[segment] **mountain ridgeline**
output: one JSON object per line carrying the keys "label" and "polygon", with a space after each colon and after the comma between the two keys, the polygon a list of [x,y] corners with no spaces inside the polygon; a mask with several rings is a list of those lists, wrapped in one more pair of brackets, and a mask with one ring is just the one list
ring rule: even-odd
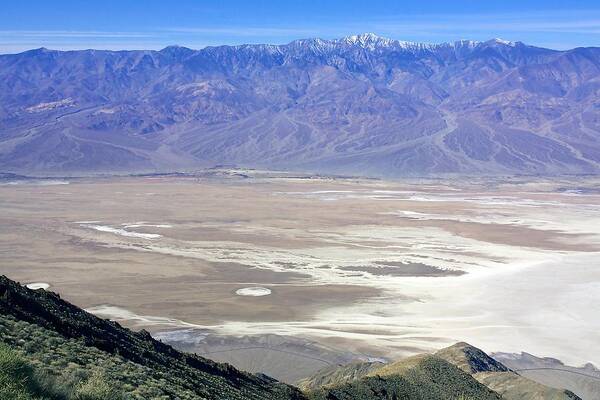
{"label": "mountain ridgeline", "polygon": [[390,176],[448,173],[492,174],[524,173],[529,174],[590,173],[600,172],[600,47],[556,51],[498,39],[483,42],[465,41],[432,45],[399,41],[366,34],[334,40],[306,39],[283,45],[248,45],[209,47],[197,50],[174,46],[158,51],[58,51],[39,49],[0,57],[0,171],[18,173],[74,173],[168,171],[205,167],[220,164],[347,174]]}
{"label": "mountain ridgeline", "polygon": [[63,300],[57,294],[40,289],[31,290],[3,276],[0,280],[0,399],[23,400],[121,400],[139,399],[274,400],[388,400],[396,399],[417,400],[542,400],[581,400],[578,396],[566,390],[550,388],[520,376],[480,350],[465,343],[460,343],[433,354],[419,355],[391,363],[355,363],[344,366],[329,367],[300,382],[300,389],[281,383],[264,375],[256,375],[240,371],[230,365],[217,363],[196,355],[180,352],[168,345],[154,339],[146,331],[134,332],[122,327],[118,323],[98,318]]}

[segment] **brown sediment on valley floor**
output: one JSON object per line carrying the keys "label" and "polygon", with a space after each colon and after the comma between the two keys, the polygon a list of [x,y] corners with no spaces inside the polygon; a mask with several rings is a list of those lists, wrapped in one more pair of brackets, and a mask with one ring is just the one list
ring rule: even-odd
{"label": "brown sediment on valley floor", "polygon": [[[206,325],[215,325],[226,321],[269,322],[312,319],[318,312],[328,308],[345,306],[379,296],[381,292],[375,288],[345,285],[302,286],[288,285],[263,285],[272,291],[269,296],[249,297],[236,295],[235,290],[245,286],[238,284],[220,284],[197,282],[182,282],[182,283],[158,281],[144,285],[138,285],[134,293],[126,296],[118,295],[112,298],[113,304],[129,304],[128,310],[140,315],[148,315],[178,319],[191,324]],[[128,325],[126,319],[123,324]],[[136,321],[133,325],[139,325]]]}
{"label": "brown sediment on valley floor", "polygon": [[355,326],[344,326],[336,327],[338,326],[317,325],[313,325],[312,328],[317,330],[337,332],[342,332],[362,335],[375,336],[391,336],[398,335],[398,331],[380,329],[359,328]]}
{"label": "brown sediment on valley floor", "polygon": [[[74,181],[69,187],[33,186],[0,187],[0,273],[23,282],[44,282],[66,299],[84,307],[110,303],[136,313],[207,325],[232,322],[233,329],[250,332],[277,330],[303,335],[331,329],[341,345],[356,350],[373,348],[406,351],[418,345],[436,347],[427,336],[449,338],[461,333],[484,341],[505,343],[518,337],[505,334],[519,315],[524,332],[536,329],[519,294],[547,301],[595,280],[593,265],[582,253],[599,249],[600,196],[568,196],[550,192],[550,184],[542,194],[523,193],[523,186],[483,186],[472,183],[437,181],[380,182],[321,180],[267,180],[225,181],[168,177],[90,179]],[[100,221],[98,225],[163,236],[155,240],[98,231],[81,221]],[[272,293],[259,297],[238,296],[236,290],[249,287],[264,287]],[[581,340],[586,329],[580,317],[572,327],[571,336]],[[585,269],[588,279],[580,282],[566,273],[573,268]],[[539,276],[534,268],[520,268],[537,263],[544,264]],[[548,276],[541,274],[551,265],[560,265]],[[500,269],[505,271],[502,286],[498,282]],[[562,308],[544,306],[549,313]],[[404,260],[419,266],[405,267]],[[331,197],[327,190],[342,193]],[[498,293],[500,302],[489,294]]]}
{"label": "brown sediment on valley floor", "polygon": [[413,221],[414,226],[431,227],[438,227],[459,236],[487,242],[524,247],[528,247],[551,250],[574,251],[600,251],[600,246],[589,241],[589,235],[568,233],[556,231],[536,229],[522,226],[498,224],[491,222],[488,224],[473,222],[442,220],[435,220]]}
{"label": "brown sediment on valley floor", "polygon": [[[217,221],[210,223],[217,226],[204,226],[201,221],[188,221],[179,226],[176,221],[173,228],[163,233],[171,239],[189,241],[215,241],[250,244],[255,245],[289,249],[298,248],[303,248],[307,246],[312,246],[323,245],[320,240],[301,235],[292,228],[288,229],[263,226],[252,226],[252,221],[247,221],[248,227],[244,229],[244,221],[239,221],[234,224],[230,224]],[[150,228],[144,229],[136,229],[141,232],[150,233],[156,232]]]}
{"label": "brown sediment on valley floor", "polygon": [[365,272],[378,276],[414,277],[432,277],[459,276],[465,274],[466,272],[458,270],[448,269],[444,269],[421,263],[405,263],[389,261],[384,262],[373,262],[379,266],[356,266],[338,267],[342,270]]}
{"label": "brown sediment on valley floor", "polygon": [[[112,255],[106,263],[98,260],[88,266],[62,262],[56,264],[48,263],[44,269],[26,265],[13,275],[23,281],[43,280],[51,282],[52,288],[74,303],[86,307],[104,303],[108,297],[113,303],[143,315],[152,315],[180,319],[189,323],[210,325],[228,321],[283,321],[301,319],[309,319],[318,312],[329,307],[344,306],[379,295],[380,291],[374,288],[348,285],[327,285],[317,286],[293,284],[305,280],[305,275],[293,272],[278,272],[234,264],[191,262],[185,258],[174,262],[172,257],[148,254],[146,262],[130,263],[127,259],[115,264]],[[235,294],[235,290],[250,286],[261,286],[271,290],[271,295],[260,297],[243,297]],[[119,269],[120,265],[127,265],[124,271]],[[169,267],[180,271],[168,272]]]}

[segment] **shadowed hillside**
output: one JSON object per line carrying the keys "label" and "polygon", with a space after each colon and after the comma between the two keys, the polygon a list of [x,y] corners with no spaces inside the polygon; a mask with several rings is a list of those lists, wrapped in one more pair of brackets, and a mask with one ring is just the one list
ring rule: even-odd
{"label": "shadowed hillside", "polygon": [[18,349],[23,356],[30,359],[49,374],[68,379],[61,375],[87,375],[89,371],[99,370],[111,383],[137,398],[166,398],[209,399],[303,399],[298,390],[265,377],[244,373],[226,364],[219,364],[198,356],[178,352],[171,347],[155,340],[146,332],[132,332],[116,323],[98,318],[60,299],[59,295],[41,290],[30,290],[4,277],[0,277],[0,336],[3,342]]}

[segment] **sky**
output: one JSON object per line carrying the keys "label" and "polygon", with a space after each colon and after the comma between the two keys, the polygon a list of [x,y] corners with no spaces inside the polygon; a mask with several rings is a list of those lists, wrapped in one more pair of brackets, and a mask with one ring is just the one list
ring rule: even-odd
{"label": "sky", "polygon": [[499,1],[429,0],[407,1],[361,0],[300,1],[234,0],[205,1],[181,0],[160,1],[154,0],[86,0],[1,0],[0,5],[0,53],[14,53],[40,47],[63,50],[82,49],[160,49],[170,45],[180,45],[197,49],[212,45],[254,43],[283,44],[296,39],[317,37],[328,39],[368,32],[395,39],[431,43],[437,43],[462,39],[485,40],[497,37],[549,48],[564,49],[582,46],[600,46],[600,1],[508,0]]}

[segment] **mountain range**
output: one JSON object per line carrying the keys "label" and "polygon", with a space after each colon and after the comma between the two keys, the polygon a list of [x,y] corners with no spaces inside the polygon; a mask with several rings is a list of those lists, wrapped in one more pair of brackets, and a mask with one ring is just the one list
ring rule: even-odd
{"label": "mountain range", "polygon": [[390,177],[432,174],[583,174],[600,172],[600,48],[581,48],[559,51],[499,39],[435,44],[406,42],[364,34],[334,40],[306,39],[283,45],[250,45],[207,47],[198,51],[173,45],[158,51],[55,51],[42,48],[17,54],[0,55],[0,172],[46,174],[164,172],[220,165]]}

